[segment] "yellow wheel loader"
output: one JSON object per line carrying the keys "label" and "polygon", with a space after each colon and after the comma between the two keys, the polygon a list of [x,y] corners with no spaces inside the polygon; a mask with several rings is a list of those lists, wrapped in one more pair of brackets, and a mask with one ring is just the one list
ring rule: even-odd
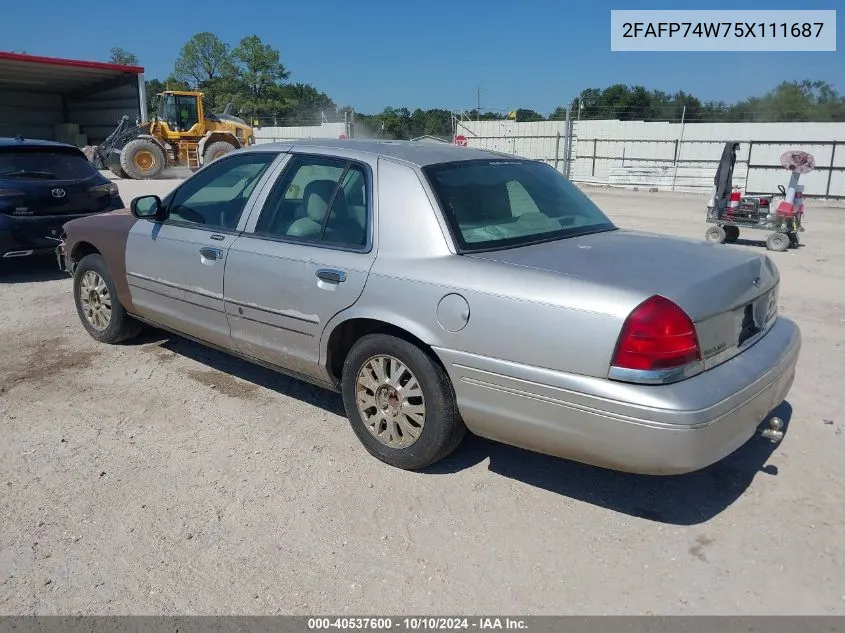
{"label": "yellow wheel loader", "polygon": [[203,93],[191,91],[166,91],[159,94],[157,114],[150,121],[132,125],[127,117],[123,117],[116,130],[94,150],[93,163],[99,168],[108,169],[121,178],[155,179],[168,167],[187,167],[194,170],[236,149],[255,144],[254,130],[242,119],[230,114],[231,104],[220,114],[205,114],[203,102]]}

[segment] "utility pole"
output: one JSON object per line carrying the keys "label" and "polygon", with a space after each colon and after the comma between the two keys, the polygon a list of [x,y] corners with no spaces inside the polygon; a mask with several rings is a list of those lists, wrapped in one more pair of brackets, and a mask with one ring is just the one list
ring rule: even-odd
{"label": "utility pole", "polygon": [[480,121],[480,85],[477,85],[477,106],[476,110],[477,116],[477,121]]}
{"label": "utility pole", "polygon": [[684,104],[682,113],[681,122],[680,137],[678,147],[678,152],[675,158],[671,190],[674,191],[676,182],[678,167],[678,163],[680,159],[681,150],[683,141],[685,120],[685,113],[686,107]]}

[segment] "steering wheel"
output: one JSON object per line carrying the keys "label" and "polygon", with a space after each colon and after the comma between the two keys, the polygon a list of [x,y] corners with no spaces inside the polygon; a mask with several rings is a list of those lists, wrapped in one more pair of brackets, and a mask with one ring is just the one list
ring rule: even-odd
{"label": "steering wheel", "polygon": [[785,197],[786,196],[786,192],[785,188],[781,183],[779,186],[778,184],[778,189],[781,195]]}

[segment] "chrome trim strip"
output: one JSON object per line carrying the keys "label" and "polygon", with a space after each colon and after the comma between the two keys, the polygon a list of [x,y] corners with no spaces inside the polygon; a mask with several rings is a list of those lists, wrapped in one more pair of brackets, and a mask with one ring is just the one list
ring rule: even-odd
{"label": "chrome trim strip", "polygon": [[130,282],[128,285],[130,289],[140,290],[154,294],[161,297],[193,306],[218,313],[225,314],[224,311],[183,298],[175,297],[147,287],[137,285]]}
{"label": "chrome trim strip", "polygon": [[233,314],[228,312],[225,314],[229,317],[247,321],[290,332],[313,338],[315,334],[287,327],[238,314]]}
{"label": "chrome trim strip", "polygon": [[[219,300],[223,300],[223,296],[220,294],[216,294],[206,291],[188,287],[159,279],[153,277],[132,272],[126,272],[127,276],[155,283],[167,287],[212,299]],[[140,288],[149,290],[150,289],[139,286]]]}
{"label": "chrome trim strip", "polygon": [[[225,304],[229,304],[275,315],[315,325],[319,324],[319,320],[293,314],[289,311],[273,309],[245,302],[234,300],[230,298],[224,298]],[[239,314],[234,316],[243,317]]]}
{"label": "chrome trim strip", "polygon": [[705,364],[700,360],[680,367],[658,370],[640,370],[611,366],[608,373],[608,379],[639,384],[663,385],[687,379],[697,375],[705,371]]}

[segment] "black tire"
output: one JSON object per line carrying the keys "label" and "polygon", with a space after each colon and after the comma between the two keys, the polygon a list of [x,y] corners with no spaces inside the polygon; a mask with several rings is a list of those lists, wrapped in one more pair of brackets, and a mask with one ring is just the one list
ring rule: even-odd
{"label": "black tire", "polygon": [[791,242],[787,234],[776,232],[770,234],[767,238],[766,243],[767,249],[777,252],[781,252],[787,250],[789,247]]}
{"label": "black tire", "polygon": [[[88,333],[96,340],[103,343],[116,344],[137,336],[142,331],[142,325],[128,314],[119,301],[115,284],[101,255],[97,254],[91,254],[84,257],[77,265],[74,271],[73,284],[74,300],[79,318]],[[111,311],[107,327],[100,329],[94,326],[85,313],[81,293],[83,289],[84,279],[89,272],[95,273],[105,284],[110,301]]]}
{"label": "black tire", "polygon": [[[406,470],[421,469],[441,460],[458,448],[466,433],[466,427],[458,411],[453,387],[444,369],[425,352],[415,345],[398,337],[384,334],[370,334],[359,339],[351,349],[344,363],[341,382],[344,405],[353,430],[358,438],[370,454],[389,465]],[[357,404],[357,381],[359,373],[370,360],[381,355],[392,357],[404,364],[417,380],[421,389],[424,407],[422,429],[415,441],[404,447],[390,447],[375,437],[363,419]]]}
{"label": "black tire", "polygon": [[123,170],[130,178],[142,180],[155,178],[166,168],[166,157],[160,146],[151,139],[141,138],[130,141],[125,145],[120,155],[120,165]]}
{"label": "black tire", "polygon": [[129,177],[124,170],[118,165],[113,165],[108,169],[116,176],[123,179],[127,179]]}
{"label": "black tire", "polygon": [[726,238],[726,234],[725,229],[719,226],[715,225],[708,228],[705,234],[705,240],[712,243],[724,243]]}
{"label": "black tire", "polygon": [[104,166],[116,176],[124,179],[128,178],[127,174],[123,169],[120,164],[120,158],[118,154],[113,154],[113,153],[108,156],[108,160],[106,161]]}
{"label": "black tire", "polygon": [[209,163],[235,150],[236,148],[230,143],[223,141],[219,141],[212,143],[205,148],[203,155],[203,164]]}
{"label": "black tire", "polygon": [[735,243],[739,237],[740,231],[738,227],[731,225],[727,226],[724,226],[723,229],[725,233],[725,243]]}

